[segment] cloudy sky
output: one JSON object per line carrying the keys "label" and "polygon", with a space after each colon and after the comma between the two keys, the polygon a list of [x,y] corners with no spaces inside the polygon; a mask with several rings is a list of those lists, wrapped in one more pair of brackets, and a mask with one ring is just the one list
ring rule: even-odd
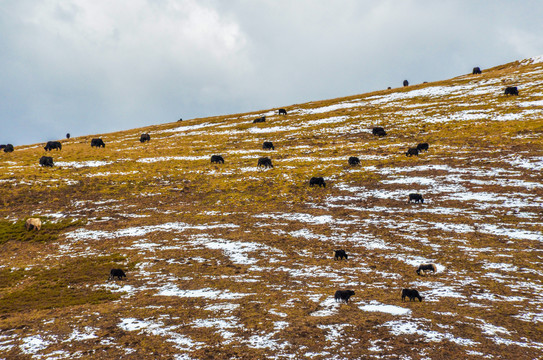
{"label": "cloudy sky", "polygon": [[245,112],[349,95],[398,86],[407,78],[412,84],[445,79],[467,73],[475,66],[486,68],[516,60],[543,54],[543,1],[478,0],[377,0],[5,0],[0,0],[0,143],[19,145],[62,139],[68,131],[74,136],[104,133],[198,117]]}

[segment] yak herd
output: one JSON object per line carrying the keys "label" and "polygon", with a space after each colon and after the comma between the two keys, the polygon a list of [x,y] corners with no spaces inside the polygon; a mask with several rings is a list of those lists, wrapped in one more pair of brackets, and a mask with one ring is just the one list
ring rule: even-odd
{"label": "yak herd", "polygon": [[1,144],[0,146],[0,150],[2,150],[6,153],[9,153],[14,151],[14,146],[11,144]]}
{"label": "yak herd", "polygon": [[[411,301],[418,299],[421,303],[423,298],[416,289],[402,289],[401,296],[402,302],[407,298]],[[337,290],[334,297],[337,302],[348,303],[350,297],[356,294],[353,290]],[[415,147],[409,147],[405,154],[407,157],[418,156],[421,151],[428,151],[429,147],[428,143],[420,143]],[[437,270],[435,264],[421,264],[416,271],[416,275],[424,275],[430,272],[435,273]],[[25,223],[25,229],[30,230],[35,229],[39,231],[42,225],[40,218],[28,218]],[[111,269],[108,280],[112,280],[116,278],[120,280],[127,277],[125,273],[122,269]],[[54,149],[58,151],[62,150],[62,144],[58,141],[48,141],[44,148],[46,152]],[[309,186],[327,187],[323,177],[312,177],[309,182]],[[257,166],[267,168],[273,168],[272,162],[269,157],[262,157],[258,159]],[[344,249],[334,250],[334,260],[348,260],[348,255]],[[54,165],[52,157],[46,156],[42,156],[39,161],[40,166],[51,167]],[[424,203],[422,195],[417,193],[411,193],[408,197],[408,203],[412,202],[417,203]],[[373,127],[372,134],[381,138],[387,136],[387,133],[383,127]],[[92,138],[90,147],[105,148],[105,142],[100,138]],[[224,164],[224,158],[220,155],[211,155],[211,164]],[[519,95],[518,87],[508,87],[504,90],[505,95]],[[355,166],[360,165],[360,159],[353,156],[348,159],[349,166]],[[273,143],[269,141],[265,141],[262,146],[262,150],[275,150]],[[15,151],[12,144],[6,145],[0,145],[0,149],[7,153]],[[146,133],[140,135],[140,143],[150,142],[150,135]],[[253,123],[262,123],[266,121],[266,117],[262,116],[253,120]],[[475,67],[472,72],[474,75],[483,73],[479,67]],[[287,115],[286,109],[278,109],[278,115]],[[403,85],[408,86],[409,82],[404,80]],[[69,132],[65,137],[70,138]]]}
{"label": "yak herd", "polygon": [[[403,288],[401,294],[402,303],[406,297],[409,298],[409,301],[414,301],[417,299],[422,303],[423,298],[416,289],[407,289]],[[348,303],[349,298],[355,294],[354,290],[337,290],[335,294],[335,298],[336,302]],[[416,270],[416,274],[420,276],[425,276],[428,272],[437,273],[437,267],[433,264],[421,264]],[[338,250],[334,250],[334,260],[348,259],[348,255],[345,250],[342,249]]]}
{"label": "yak herd", "polygon": [[[355,295],[354,290],[337,290],[334,297],[337,302],[348,303],[351,296]],[[422,302],[422,298],[416,289],[402,289],[401,297],[404,302],[406,297],[411,301],[417,299]],[[413,148],[409,148],[406,154],[408,156],[417,155],[422,151],[428,151],[429,147],[428,143],[421,143]],[[26,229],[30,230],[34,229],[41,230],[41,220],[38,218],[28,218],[25,224]],[[108,280],[123,280],[126,276],[125,272],[121,269],[111,269]],[[423,264],[415,271],[419,275],[423,275],[429,271],[436,272],[436,267],[432,264]],[[44,148],[45,151],[51,151],[54,149],[58,151],[62,150],[62,144],[58,141],[48,141]],[[273,168],[272,160],[268,157],[262,157],[258,159],[257,166],[267,168]],[[312,177],[309,182],[310,186],[326,187],[326,183],[323,177]],[[334,260],[348,260],[348,255],[344,249],[334,250]],[[54,165],[52,156],[42,156],[39,161],[40,166],[51,167]],[[421,194],[411,193],[408,202],[423,203],[423,198]],[[379,137],[387,136],[387,132],[381,127],[373,127],[372,134]],[[90,143],[92,147],[100,147],[105,148],[105,142],[100,138],[93,138]],[[225,161],[222,155],[212,155],[210,160],[212,164],[224,164]],[[348,160],[349,166],[358,166],[361,162],[358,157],[352,156]],[[265,141],[262,146],[262,150],[275,150],[274,144],[270,141]],[[149,142],[151,139],[149,134],[143,133],[139,139],[141,143]],[[265,115],[254,120],[253,123],[265,122]],[[286,110],[280,109],[279,114],[286,115]],[[69,138],[69,133],[66,137]]]}

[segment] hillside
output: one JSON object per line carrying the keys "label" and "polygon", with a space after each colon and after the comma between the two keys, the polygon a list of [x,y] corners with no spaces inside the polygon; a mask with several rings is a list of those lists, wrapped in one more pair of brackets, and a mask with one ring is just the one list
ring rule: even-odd
{"label": "hillside", "polygon": [[[139,129],[62,140],[62,150],[43,151],[44,144],[16,147],[14,153],[0,153],[0,358],[207,359],[397,359],[498,358],[533,359],[543,356],[543,177],[543,58],[533,58],[446,80],[336,99],[286,106],[287,115],[277,115],[277,109],[162,124]],[[401,302],[402,288],[418,289],[424,301]],[[333,296],[337,289],[355,290],[348,304],[336,303]],[[43,229],[27,232],[23,224],[28,217],[41,217]],[[436,273],[418,277],[415,270],[422,263],[435,263]],[[407,149],[427,141],[430,150],[408,158]],[[127,279],[107,281],[111,268],[125,269]],[[255,166],[262,155],[270,157],[274,167],[266,169]],[[44,155],[53,157],[55,167],[40,167],[37,161]],[[327,187],[309,186],[310,177],[323,177]],[[421,193],[424,203],[407,203],[409,193]],[[91,148],[90,139],[101,136],[106,148]],[[520,96],[504,96],[506,86],[518,86]],[[336,249],[345,249],[349,260],[333,260]],[[372,136],[373,126],[384,127],[387,137]],[[211,155],[223,155],[224,164],[210,164]],[[276,150],[262,150],[263,141],[272,141]],[[362,164],[349,167],[348,158],[357,156]],[[139,143],[141,133],[150,133],[151,142]],[[267,116],[264,123],[252,123],[259,116]]]}

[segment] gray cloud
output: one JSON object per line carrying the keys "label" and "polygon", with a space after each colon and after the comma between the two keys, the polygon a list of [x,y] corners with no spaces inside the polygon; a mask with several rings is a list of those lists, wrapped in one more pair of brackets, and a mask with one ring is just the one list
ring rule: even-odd
{"label": "gray cloud", "polygon": [[453,1],[308,1],[186,0],[48,1],[30,0],[0,1],[0,66],[2,70],[0,114],[2,125],[0,143],[26,144],[62,138],[66,132],[79,135],[107,132],[195,117],[242,112],[352,94],[398,86],[406,79],[413,83],[443,79],[469,72],[473,66],[488,67],[543,53],[543,25],[538,18],[543,4],[536,1],[513,2],[500,0],[491,2]]}

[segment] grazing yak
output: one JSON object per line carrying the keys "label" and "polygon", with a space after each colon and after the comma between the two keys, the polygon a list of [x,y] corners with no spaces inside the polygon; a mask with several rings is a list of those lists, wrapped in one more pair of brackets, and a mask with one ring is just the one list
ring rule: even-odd
{"label": "grazing yak", "polygon": [[437,270],[435,265],[433,264],[421,264],[416,271],[417,275],[425,275],[426,272],[431,271],[435,273]]}
{"label": "grazing yak", "polygon": [[41,228],[41,224],[42,226],[41,219],[39,218],[29,218],[26,220],[25,227],[28,231],[32,230],[34,227],[38,232]]}
{"label": "grazing yak", "polygon": [[416,203],[424,203],[424,201],[422,195],[417,193],[410,193],[408,199],[408,203],[412,202],[412,201]]}
{"label": "grazing yak", "polygon": [[416,148],[418,152],[424,151],[428,151],[429,147],[428,143],[419,143]]}
{"label": "grazing yak", "polygon": [[416,289],[402,289],[402,303],[405,299],[405,297],[409,297],[409,301],[414,301],[417,297],[421,303],[423,298]]}
{"label": "grazing yak", "polygon": [[345,251],[346,250],[334,250],[334,259],[337,260],[342,260],[344,257],[346,261],[347,259],[348,261],[348,256]]}
{"label": "grazing yak", "polygon": [[355,292],[352,290],[337,290],[334,297],[336,302],[341,302],[348,303],[349,298],[354,295],[355,295]]}
{"label": "grazing yak", "polygon": [[481,74],[482,72],[480,68],[481,67],[474,67],[472,73],[473,74]]}
{"label": "grazing yak", "polygon": [[53,159],[52,157],[42,156],[39,161],[39,164],[42,166],[49,167],[53,167],[54,165]]}
{"label": "grazing yak", "polygon": [[409,84],[408,80],[404,80],[403,82],[403,86],[405,87],[409,85]]}
{"label": "grazing yak", "polygon": [[285,109],[281,108],[280,110],[279,108],[279,115],[287,115],[287,111]]}
{"label": "grazing yak", "polygon": [[350,157],[348,160],[349,165],[352,166],[360,165],[360,161],[358,157]]}
{"label": "grazing yak", "polygon": [[60,142],[58,141],[48,141],[45,147],[44,146],[45,151],[50,151],[53,149],[61,150],[62,148],[62,146]]}
{"label": "grazing yak", "polygon": [[143,143],[147,141],[147,142],[150,141],[150,135],[146,133],[142,134],[141,134],[140,138],[140,142]]}
{"label": "grazing yak", "polygon": [[312,186],[317,185],[320,187],[326,187],[326,185],[323,177],[311,177],[309,185]]}
{"label": "grazing yak", "polygon": [[378,137],[383,137],[387,135],[386,131],[381,127],[374,127],[372,130],[372,134],[375,135],[380,136]]}
{"label": "grazing yak", "polygon": [[71,138],[70,137],[70,133],[67,133],[66,136],[67,139]]}
{"label": "grazing yak", "polygon": [[405,154],[407,156],[414,156],[412,155],[418,156],[419,154],[419,150],[416,148],[409,148]]}
{"label": "grazing yak", "polygon": [[5,144],[4,151],[6,153],[13,152],[14,150],[14,146],[11,144],[7,144],[6,146]]}
{"label": "grazing yak", "polygon": [[220,164],[218,163],[224,164],[224,160],[222,156],[220,155],[212,155],[211,158],[211,163],[215,163]]}
{"label": "grazing yak", "polygon": [[379,131],[374,135],[377,135],[379,137],[383,137],[387,135],[387,132],[385,130],[381,130]]}
{"label": "grazing yak", "polygon": [[261,116],[263,117],[258,118],[253,121],[253,123],[260,123],[265,122],[265,116]]}
{"label": "grazing yak", "polygon": [[505,95],[514,95],[518,96],[519,95],[518,88],[516,87],[507,87],[504,92]]}
{"label": "grazing yak", "polygon": [[270,158],[266,157],[261,157],[263,158],[259,158],[258,161],[257,166],[260,167],[264,166],[266,168],[270,167],[273,168],[272,162]]}
{"label": "grazing yak", "polygon": [[274,146],[272,142],[268,141],[265,141],[263,144],[262,149],[267,150],[269,149],[274,150]]}
{"label": "grazing yak", "polygon": [[116,277],[120,280],[122,280],[123,277],[127,277],[122,269],[111,269],[109,278],[108,279],[108,280],[112,280],[113,279]]}
{"label": "grazing yak", "polygon": [[105,149],[105,144],[101,138],[93,138],[91,141],[91,147],[104,147]]}

